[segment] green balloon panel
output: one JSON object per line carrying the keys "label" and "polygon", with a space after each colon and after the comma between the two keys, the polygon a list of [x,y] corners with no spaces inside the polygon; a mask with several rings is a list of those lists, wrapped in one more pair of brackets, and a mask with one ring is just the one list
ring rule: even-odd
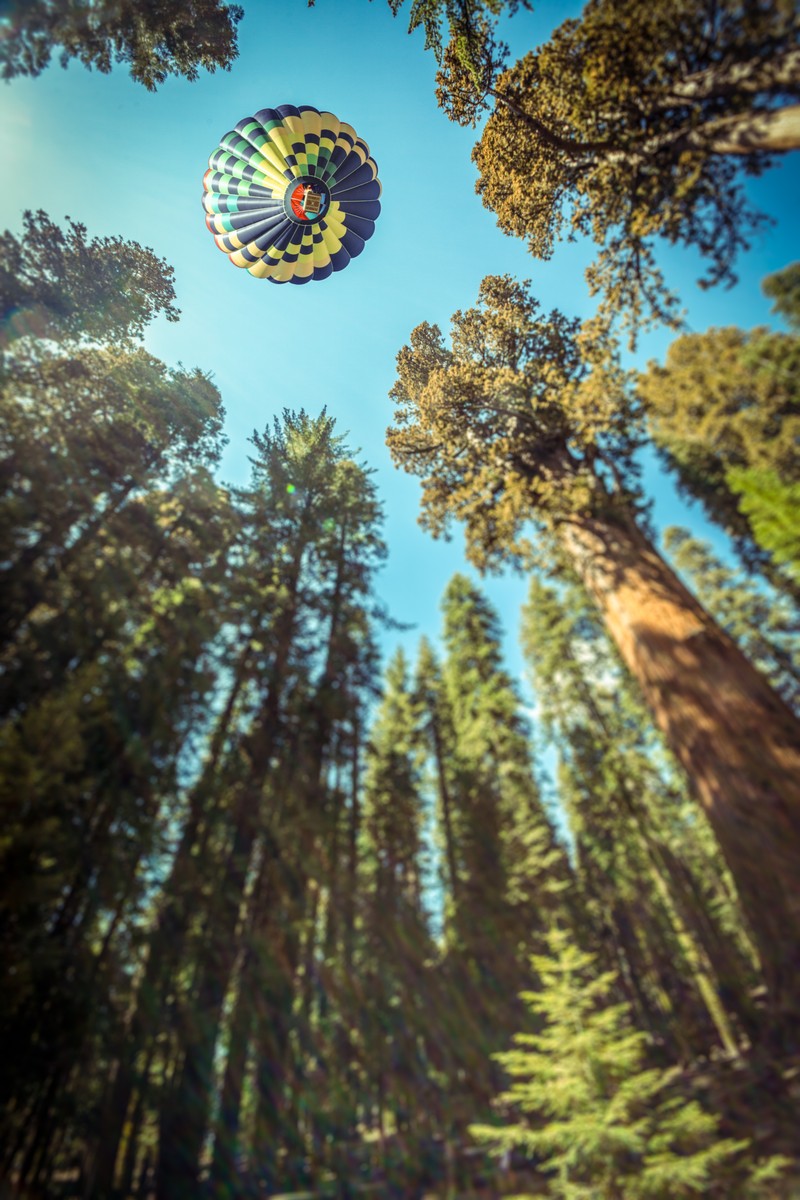
{"label": "green balloon panel", "polygon": [[239,122],[233,130],[225,134],[211,156],[202,186],[206,223],[217,245],[236,265],[272,282],[301,284],[325,278],[347,266],[373,234],[380,207],[381,186],[368,147],[351,126],[329,113],[309,106],[283,105],[265,109]]}

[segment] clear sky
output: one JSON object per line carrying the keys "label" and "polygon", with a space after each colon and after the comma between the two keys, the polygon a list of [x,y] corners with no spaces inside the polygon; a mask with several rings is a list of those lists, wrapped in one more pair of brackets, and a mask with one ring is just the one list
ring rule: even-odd
{"label": "clear sky", "polygon": [[[422,32],[407,37],[405,13],[393,20],[385,0],[315,0],[242,0],[246,12],[239,28],[240,56],[230,73],[203,74],[196,83],[174,78],[152,95],[131,81],[122,65],[108,75],[55,65],[36,80],[17,80],[0,88],[0,226],[17,231],[25,208],[43,208],[58,222],[68,215],[87,224],[90,235],[117,234],[149,246],[175,266],[181,322],[153,326],[146,343],[159,357],[212,372],[226,405],[228,444],[221,478],[239,483],[247,477],[247,437],[287,406],[316,413],[324,405],[373,469],[385,506],[389,561],[378,583],[381,596],[397,619],[415,626],[409,633],[386,635],[386,649],[402,641],[412,654],[420,633],[438,636],[440,597],[451,574],[465,567],[460,533],[449,543],[434,542],[416,526],[419,484],[393,468],[383,443],[392,408],[387,393],[394,379],[394,356],[422,319],[447,327],[453,311],[473,304],[483,275],[506,272],[531,280],[543,305],[586,316],[593,310],[582,275],[592,249],[562,244],[549,264],[533,261],[520,241],[503,236],[473,190],[476,172],[469,155],[478,134],[449,123],[434,103],[434,59],[423,51]],[[303,287],[273,285],[234,268],[212,242],[200,203],[202,175],[219,138],[242,118],[281,103],[315,105],[350,123],[368,143],[383,185],[382,210],[373,239],[345,271]],[[727,324],[750,326],[768,320],[768,304],[758,289],[763,276],[800,257],[800,155],[794,154],[749,187],[753,200],[777,220],[739,262],[740,283],[735,289],[701,292],[694,284],[702,269],[691,253],[669,251],[661,260],[670,282],[683,296],[692,330]],[[514,59],[545,40],[559,21],[580,11],[580,4],[543,0],[532,14],[519,14],[504,26]],[[506,628],[508,662],[515,675],[523,672],[516,637],[526,581],[512,575],[484,582]],[[659,527],[678,522],[707,533],[701,514],[677,501],[672,487],[649,459],[644,477]],[[663,331],[644,338],[634,364],[663,355],[671,336]]]}

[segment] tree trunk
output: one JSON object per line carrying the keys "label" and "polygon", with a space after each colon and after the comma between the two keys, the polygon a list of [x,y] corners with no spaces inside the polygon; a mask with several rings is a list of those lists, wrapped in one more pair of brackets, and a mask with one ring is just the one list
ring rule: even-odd
{"label": "tree trunk", "polygon": [[[87,1196],[110,1194],[120,1142],[137,1075],[136,1064],[148,1037],[154,1036],[162,1021],[163,982],[180,959],[204,860],[202,848],[219,803],[214,787],[222,755],[233,725],[238,700],[249,671],[251,648],[248,642],[240,656],[225,708],[217,722],[206,763],[199,781],[192,790],[187,818],[164,891],[165,900],[157,924],[150,934],[148,955],[134,1009],[121,1051],[115,1076],[108,1092],[101,1121],[95,1159],[87,1174]],[[206,836],[198,835],[205,820]]]}
{"label": "tree trunk", "polygon": [[153,1042],[150,1047],[147,1058],[140,1075],[135,1104],[129,1121],[126,1126],[126,1140],[120,1175],[120,1194],[126,1197],[130,1195],[140,1148],[139,1143],[146,1099],[150,1083],[150,1073],[157,1043]]}
{"label": "tree trunk", "polygon": [[359,849],[359,838],[361,821],[360,798],[360,748],[361,730],[357,714],[353,719],[350,804],[348,811],[348,842],[346,872],[344,913],[344,959],[345,975],[348,980],[352,978],[355,944],[356,901]]}
{"label": "tree trunk", "polygon": [[715,977],[720,1001],[728,1012],[734,1016],[751,1041],[756,1034],[758,1024],[749,995],[748,977],[752,985],[752,966],[737,949],[729,935],[719,924],[705,902],[697,884],[686,864],[677,859],[669,848],[660,843],[659,848],[660,861],[667,875],[675,904]]}
{"label": "tree trunk", "polygon": [[229,1045],[221,1096],[219,1117],[215,1135],[213,1160],[208,1185],[208,1195],[223,1200],[235,1190],[239,1144],[242,1095],[254,1017],[253,993],[254,989],[254,961],[256,954],[252,942],[246,949],[240,974],[238,992],[230,1023]]}
{"label": "tree trunk", "polygon": [[334,986],[335,964],[338,959],[339,935],[339,923],[341,904],[341,831],[344,815],[343,793],[337,781],[333,794],[333,810],[331,816],[330,850],[326,865],[326,879],[327,891],[322,958],[322,986],[319,991],[319,1018],[322,1022],[327,1018],[331,999],[331,991]]}
{"label": "tree trunk", "polygon": [[796,1010],[800,979],[800,722],[684,586],[634,524],[591,518],[562,525],[561,537],[583,581],[598,604],[611,637],[642,690],[646,702],[707,813],[736,884],[744,913],[754,935],[774,1011],[787,1019]]}
{"label": "tree trunk", "polygon": [[266,1181],[268,1188],[284,1182],[276,1177],[277,1152],[284,1140],[282,1125],[286,1068],[292,1022],[292,1013],[300,948],[298,929],[289,927],[287,907],[281,907],[273,942],[261,965],[256,1000],[257,1031],[255,1037],[257,1060],[256,1082],[257,1100],[254,1147],[258,1177]]}
{"label": "tree trunk", "polygon": [[[157,1175],[157,1195],[160,1200],[191,1194],[196,1189],[201,1152],[208,1125],[214,1081],[214,1058],[225,1001],[237,957],[240,910],[262,816],[262,796],[270,759],[277,741],[278,708],[276,704],[270,720],[259,723],[256,749],[251,754],[252,778],[239,789],[231,817],[233,839],[217,882],[216,907],[210,912],[208,935],[200,952],[197,983],[193,989],[187,1028],[183,1030],[185,1057],[172,1099],[165,1104],[162,1114],[160,1153]],[[268,696],[267,708],[274,708]]]}
{"label": "tree trunk", "polygon": [[454,834],[452,824],[452,804],[446,777],[446,770],[440,729],[437,714],[432,709],[430,717],[430,725],[434,746],[434,753],[445,838],[445,847],[453,906],[457,912],[460,899],[460,882],[458,874]]}

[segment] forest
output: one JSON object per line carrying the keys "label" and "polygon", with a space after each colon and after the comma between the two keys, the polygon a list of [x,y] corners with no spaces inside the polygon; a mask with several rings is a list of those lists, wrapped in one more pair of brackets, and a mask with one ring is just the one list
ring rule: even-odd
{"label": "forest", "polygon": [[[153,326],[179,320],[175,270],[165,258],[125,235],[97,236],[79,219],[31,209],[0,237],[0,1117],[0,1197],[117,1200],[556,1198],[563,1200],[793,1200],[800,1185],[800,262],[765,277],[771,324],[687,329],[658,244],[698,247],[710,286],[729,284],[761,221],[745,185],[800,146],[800,23],[793,0],[596,0],[512,65],[501,25],[531,6],[522,0],[389,0],[398,39],[421,29],[438,73],[431,109],[475,131],[478,193],[503,230],[545,260],[578,236],[593,248],[585,282],[596,308],[581,319],[506,272],[487,275],[444,329],[422,318],[397,351],[386,444],[396,469],[416,478],[419,522],[436,539],[463,532],[466,560],[440,595],[439,636],[391,649],[402,619],[380,593],[390,543],[376,473],[329,404],[301,394],[271,408],[248,440],[249,478],[225,482],[226,401],[209,370],[169,364],[145,345]],[[163,4],[32,0],[10,6],[0,51],[3,78],[36,77],[73,58],[102,72],[124,72],[150,92],[203,71],[236,71],[239,6],[215,0]],[[640,462],[646,448],[731,549],[675,525],[659,540]],[[498,611],[479,581],[504,570],[521,573],[528,587],[519,630],[526,681],[508,668],[503,639],[519,614]],[[665,360],[632,369],[626,350],[656,325],[671,329]]]}

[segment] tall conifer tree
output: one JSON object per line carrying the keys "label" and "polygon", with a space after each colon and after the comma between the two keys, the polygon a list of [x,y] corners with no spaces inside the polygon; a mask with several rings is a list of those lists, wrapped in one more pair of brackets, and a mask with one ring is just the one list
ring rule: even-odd
{"label": "tall conifer tree", "polygon": [[451,347],[435,326],[421,325],[398,356],[397,415],[387,437],[395,462],[423,478],[423,522],[437,535],[455,518],[465,523],[468,555],[481,570],[525,560],[531,546],[524,533],[531,519],[553,531],[598,605],[608,630],[709,817],[736,884],[761,957],[780,1029],[792,1030],[798,966],[794,950],[800,911],[797,877],[800,870],[800,726],[792,713],[662,560],[647,537],[633,456],[640,434],[639,412],[605,331],[593,321],[582,327],[555,312],[546,320],[524,287],[505,277],[488,277],[482,284],[478,307],[454,315]]}

